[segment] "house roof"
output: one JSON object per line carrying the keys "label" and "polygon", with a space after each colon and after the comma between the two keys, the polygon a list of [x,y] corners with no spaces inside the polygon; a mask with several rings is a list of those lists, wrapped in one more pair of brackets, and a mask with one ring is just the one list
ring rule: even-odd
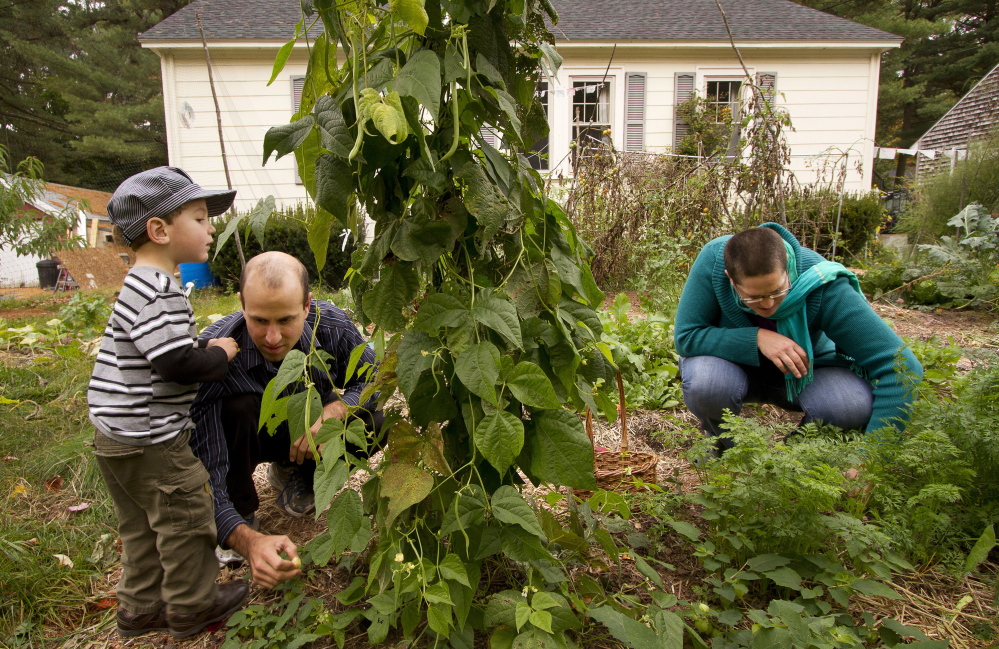
{"label": "house roof", "polygon": [[972,141],[986,137],[999,121],[999,66],[996,66],[964,96],[917,141],[917,148],[925,150],[948,150],[954,148],[964,148]]}
{"label": "house roof", "polygon": [[111,197],[111,193],[64,185],[52,183],[46,183],[44,189],[44,198],[50,203],[57,206],[61,209],[71,202],[85,200],[89,206],[88,214],[107,219],[107,204]]}
{"label": "house roof", "polygon": [[[561,20],[553,29],[557,41],[709,41],[728,40],[728,35],[714,0],[552,0]],[[294,34],[294,26],[300,17],[300,3],[296,0],[196,0],[140,35],[140,41],[201,40],[195,14],[201,14],[206,38],[210,40],[289,40]],[[788,0],[721,0],[735,40],[842,41],[901,41],[898,36],[809,8]]]}

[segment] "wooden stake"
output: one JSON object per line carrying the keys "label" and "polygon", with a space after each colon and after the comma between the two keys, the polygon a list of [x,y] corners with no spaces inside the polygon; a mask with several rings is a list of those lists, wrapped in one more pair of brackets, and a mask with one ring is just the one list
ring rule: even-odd
{"label": "wooden stake", "polygon": [[[211,61],[200,13],[196,13],[196,18],[202,40],[206,61],[210,85],[216,112],[218,133],[221,150],[221,156],[228,189],[232,191],[232,186],[224,143],[221,118],[221,114],[213,79],[213,75]],[[237,232],[234,238],[242,270],[245,266],[246,262],[241,244],[239,233]],[[230,218],[235,218],[236,214],[234,204],[229,211]]]}
{"label": "wooden stake", "polygon": [[617,374],[617,381],[619,392],[619,412],[621,431],[621,454],[626,456],[629,452],[628,432],[627,423],[626,402],[622,375],[620,371]]}

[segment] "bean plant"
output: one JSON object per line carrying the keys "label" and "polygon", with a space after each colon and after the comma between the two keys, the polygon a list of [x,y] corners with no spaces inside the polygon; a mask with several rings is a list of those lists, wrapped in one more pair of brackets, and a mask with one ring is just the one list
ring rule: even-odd
{"label": "bean plant", "polygon": [[[338,596],[343,604],[362,605],[370,643],[377,644],[394,634],[446,639],[455,647],[472,646],[474,631],[492,633],[494,647],[571,644],[567,632],[581,626],[566,598],[573,598],[555,540],[569,538],[521,494],[522,481],[594,490],[592,447],[575,412],[588,407],[613,418],[616,408],[609,386],[615,371],[596,310],[603,297],[586,263],[591,253],[522,153],[547,132],[545,113],[535,94],[540,81],[561,63],[545,23],[558,17],[547,0],[396,0],[318,1],[304,5],[295,38],[281,49],[273,70],[276,78],[299,37],[309,42],[310,58],[300,109],[291,123],[270,129],[264,141],[264,160],[294,152],[303,182],[319,207],[309,232],[318,258],[332,228],[357,228],[363,214],[375,222],[374,238],[358,253],[348,275],[359,318],[372,329],[380,363],[364,398],[379,394],[382,403],[398,391],[406,401],[405,413],[390,410],[380,434],[366,434],[359,422],[327,421],[310,443],[319,458],[315,481],[317,517],[325,510],[330,529],[307,548],[318,564],[367,549],[368,572]],[[311,376],[328,368],[322,351],[289,355],[265,396],[261,423],[289,419],[296,437],[317,417],[319,401]],[[522,584],[482,600],[495,565]],[[358,469],[373,474],[360,492],[341,489]],[[302,380],[306,388],[292,397],[279,397],[285,387]],[[502,135],[503,149],[496,149],[481,134],[488,130]],[[375,467],[365,458],[380,446],[385,458]],[[348,372],[375,370],[357,366],[358,349]]]}

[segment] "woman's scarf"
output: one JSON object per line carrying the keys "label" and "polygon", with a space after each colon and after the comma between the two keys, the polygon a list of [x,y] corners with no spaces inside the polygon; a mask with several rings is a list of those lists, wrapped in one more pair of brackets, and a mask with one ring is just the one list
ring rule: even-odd
{"label": "woman's scarf", "polygon": [[[799,379],[789,372],[785,374],[788,400],[793,402],[805,387],[809,385],[814,378],[813,367],[813,350],[807,319],[806,299],[812,291],[842,276],[848,277],[851,285],[858,293],[862,294],[857,277],[841,264],[825,260],[810,267],[799,275],[797,270],[796,255],[793,248],[788,242],[783,241],[787,255],[787,270],[791,289],[775,312],[769,319],[776,321],[778,333],[791,339],[806,351],[808,359],[807,373]],[[736,293],[737,303],[744,312],[756,313],[741,301]]]}

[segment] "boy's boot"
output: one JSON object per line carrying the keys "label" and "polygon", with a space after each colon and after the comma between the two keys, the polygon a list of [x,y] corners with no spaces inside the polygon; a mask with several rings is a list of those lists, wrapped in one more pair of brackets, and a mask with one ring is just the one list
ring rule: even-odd
{"label": "boy's boot", "polygon": [[184,638],[197,634],[211,624],[225,619],[242,607],[249,593],[249,586],[247,582],[239,580],[219,585],[214,601],[209,607],[201,611],[184,614],[168,612],[167,618],[170,634],[177,638]]}
{"label": "boy's boot", "polygon": [[168,631],[168,626],[166,615],[166,608],[162,607],[158,611],[150,613],[132,613],[119,606],[117,612],[117,629],[120,637],[132,637],[155,631]]}

